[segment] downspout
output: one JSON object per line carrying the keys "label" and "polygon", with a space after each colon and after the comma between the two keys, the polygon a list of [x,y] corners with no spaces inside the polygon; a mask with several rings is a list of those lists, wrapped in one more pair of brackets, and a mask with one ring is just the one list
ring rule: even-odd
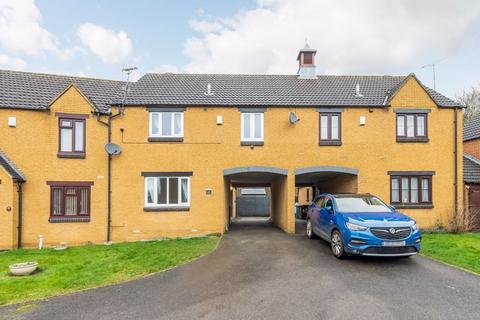
{"label": "downspout", "polygon": [[[125,104],[127,98],[129,87],[129,83],[130,73],[138,68],[134,67],[132,68],[127,68],[122,70],[123,72],[127,72],[127,79],[123,99],[121,104],[117,105],[118,111],[116,114],[112,115],[111,110],[112,105],[110,105],[107,122],[100,120],[100,113],[97,113],[97,121],[107,126],[108,132],[107,143],[111,143],[111,123],[113,119],[124,114],[124,110]],[[111,167],[112,155],[108,153],[107,175],[108,183],[107,190],[108,188],[107,201],[107,243],[110,243],[111,239]]]}
{"label": "downspout", "polygon": [[[108,154],[107,169],[107,237],[106,241],[107,243],[111,242],[111,185],[111,169],[112,155]],[[111,143],[111,132],[112,134],[111,125],[111,120],[123,114],[120,110],[119,112],[114,115],[109,114],[108,117],[107,122],[101,120],[99,112],[97,115],[97,121],[107,126],[107,132],[108,130],[107,139],[107,143]]]}
{"label": "downspout", "polygon": [[[111,243],[111,191],[111,169],[112,155],[108,153],[107,175],[108,179],[108,188],[107,201],[108,205],[107,212],[107,243]],[[111,115],[109,115],[108,120],[108,134],[107,143],[111,143]]]}
{"label": "downspout", "polygon": [[20,249],[22,248],[22,228],[23,222],[22,224],[23,212],[23,196],[22,185],[23,181],[18,180],[17,182],[16,180],[16,184],[18,195],[18,220],[17,231],[18,235],[17,236],[17,248]]}
{"label": "downspout", "polygon": [[453,215],[454,220],[456,220],[458,208],[458,110],[456,106],[454,109],[454,217]]}

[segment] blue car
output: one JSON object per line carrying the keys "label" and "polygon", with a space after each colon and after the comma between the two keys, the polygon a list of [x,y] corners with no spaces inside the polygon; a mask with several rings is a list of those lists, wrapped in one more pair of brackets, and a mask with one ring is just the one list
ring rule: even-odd
{"label": "blue car", "polygon": [[332,253],[338,258],[343,258],[349,255],[377,256],[390,257],[406,257],[417,254],[420,250],[421,234],[415,221],[407,216],[399,212],[392,206],[386,204],[378,198],[370,194],[321,194],[316,197],[308,209],[306,229],[307,235],[311,239],[317,236],[331,243]]}

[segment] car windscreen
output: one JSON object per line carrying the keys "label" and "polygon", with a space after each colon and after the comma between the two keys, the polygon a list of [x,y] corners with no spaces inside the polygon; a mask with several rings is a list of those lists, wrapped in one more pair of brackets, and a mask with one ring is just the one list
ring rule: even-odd
{"label": "car windscreen", "polygon": [[379,199],[375,197],[371,196],[361,196],[357,197],[349,197],[335,198],[336,202],[338,211],[345,213],[351,213],[374,212],[392,212],[391,208],[389,207]]}

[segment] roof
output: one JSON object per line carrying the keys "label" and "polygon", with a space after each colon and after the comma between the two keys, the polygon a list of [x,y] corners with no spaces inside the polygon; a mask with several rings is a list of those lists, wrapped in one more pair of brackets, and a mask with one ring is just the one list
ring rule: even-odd
{"label": "roof", "polygon": [[480,138],[480,114],[478,114],[470,119],[464,123],[463,132],[463,141],[466,141],[475,139]]}
{"label": "roof", "polygon": [[480,183],[480,159],[478,159],[471,155],[467,153],[464,153],[463,158],[463,176],[464,182],[469,183]]}
{"label": "roof", "polygon": [[[319,107],[323,106],[360,107],[384,107],[390,99],[412,75],[406,76],[345,76],[321,75],[314,79],[303,79],[295,75],[253,75],[231,74],[194,74],[148,73],[131,85],[126,105],[177,105],[250,106],[310,106]],[[0,70],[0,108],[8,108],[38,110],[46,110],[57,97],[73,83],[100,112],[108,112],[110,104],[122,103],[124,82],[119,81],[25,72]],[[427,92],[440,107],[452,107],[459,106],[456,102],[424,86]],[[210,84],[212,94],[206,94],[208,84]],[[360,88],[360,95],[356,94],[357,83]]]}
{"label": "roof", "polygon": [[12,178],[14,180],[23,182],[27,180],[25,176],[18,167],[14,164],[12,160],[11,161],[1,149],[0,151],[0,164],[7,172]]}
{"label": "roof", "polygon": [[48,109],[51,102],[55,99],[66,89],[73,83],[82,93],[99,111],[104,112],[108,111],[111,100],[119,100],[120,95],[124,82],[112,80],[106,80],[89,78],[36,73],[4,70],[0,70],[0,108],[8,108],[38,110],[44,110]]}
{"label": "roof", "polygon": [[301,53],[315,53],[318,51],[316,50],[311,48],[308,44],[307,42],[304,47],[305,48],[302,48],[299,52],[297,56],[297,60],[301,59],[300,58]]}
{"label": "roof", "polygon": [[[126,104],[131,105],[201,105],[236,106],[320,106],[369,107],[383,107],[388,98],[397,91],[410,76],[345,76],[321,75],[314,79],[302,79],[295,75],[253,75],[231,74],[184,74],[162,73],[147,73],[135,83],[127,99]],[[432,98],[440,107],[450,107],[459,106],[456,102],[426,87],[425,88]],[[359,84],[361,96],[356,94],[356,84]],[[206,94],[208,84],[211,84],[211,95]]]}

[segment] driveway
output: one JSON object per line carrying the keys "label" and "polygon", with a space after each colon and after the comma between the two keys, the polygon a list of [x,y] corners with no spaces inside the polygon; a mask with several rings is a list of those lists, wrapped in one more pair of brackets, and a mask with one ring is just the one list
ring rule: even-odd
{"label": "driveway", "polygon": [[19,310],[18,306],[0,309],[0,318],[43,319],[277,319],[480,319],[480,277],[447,266],[419,256],[408,259],[361,259],[337,260],[332,256],[328,245],[320,240],[309,240],[305,237],[288,235],[271,226],[249,223],[232,226],[215,252],[192,263],[142,279],[122,284],[49,299]]}

